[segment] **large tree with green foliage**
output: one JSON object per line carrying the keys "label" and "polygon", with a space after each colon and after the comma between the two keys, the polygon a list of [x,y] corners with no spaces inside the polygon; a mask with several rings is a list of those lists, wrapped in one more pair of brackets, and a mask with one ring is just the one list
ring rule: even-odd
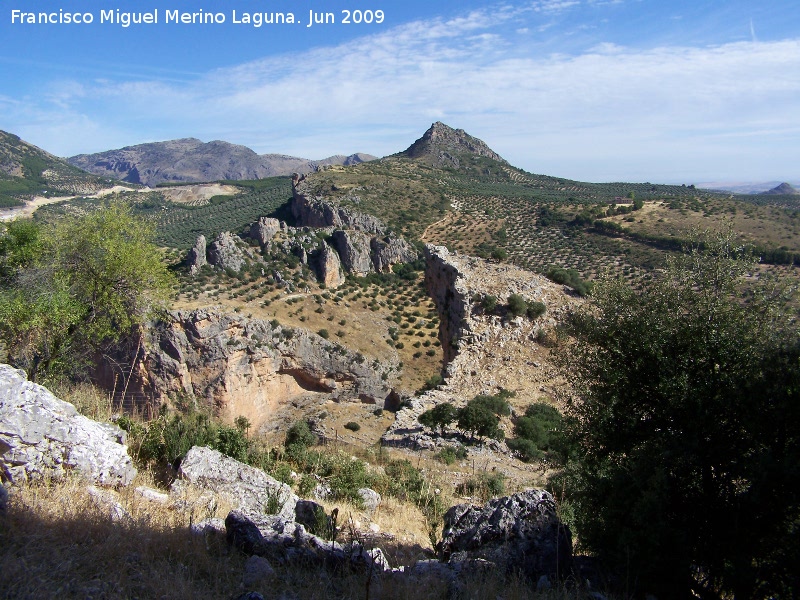
{"label": "large tree with green foliage", "polygon": [[795,318],[781,289],[764,279],[744,279],[755,267],[726,233],[700,243],[669,264],[668,270],[637,293],[621,281],[607,281],[594,288],[594,302],[576,313],[568,328],[574,339],[560,351],[561,366],[572,387],[567,399],[570,438],[580,449],[580,459],[570,463],[559,486],[565,483],[581,545],[606,559],[628,586],[666,598],[790,598],[799,592],[797,566],[800,562],[800,354]]}
{"label": "large tree with green foliage", "polygon": [[151,223],[133,215],[125,203],[112,203],[86,215],[67,217],[48,227],[39,227],[31,222],[13,223],[0,240],[0,264],[2,268],[2,288],[0,292],[0,328],[9,362],[26,370],[32,379],[57,372],[73,372],[106,344],[113,342],[142,324],[168,299],[172,280],[159,251],[152,241],[155,232]]}

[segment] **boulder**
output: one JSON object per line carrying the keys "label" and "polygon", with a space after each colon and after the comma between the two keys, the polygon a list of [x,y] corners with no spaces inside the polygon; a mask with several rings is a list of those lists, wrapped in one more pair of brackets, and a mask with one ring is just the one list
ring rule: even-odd
{"label": "boulder", "polygon": [[302,524],[307,530],[312,531],[321,526],[328,526],[327,517],[323,506],[313,501],[300,499],[296,502],[295,509],[295,522]]}
{"label": "boulder", "polygon": [[312,265],[320,282],[324,284],[328,289],[336,288],[343,284],[345,280],[341,262],[338,253],[327,244],[323,242],[318,250],[313,255]]}
{"label": "boulder", "polygon": [[190,533],[193,535],[198,537],[211,538],[218,536],[222,537],[226,535],[226,530],[224,520],[212,517],[190,524]]}
{"label": "boulder", "polygon": [[348,273],[359,275],[365,275],[373,270],[373,263],[371,255],[371,245],[369,236],[361,232],[338,229],[333,232],[332,237],[332,242],[340,257],[342,265]]}
{"label": "boulder", "polygon": [[289,486],[274,479],[259,469],[244,464],[209,448],[194,446],[181,462],[178,473],[181,478],[196,487],[209,490],[225,499],[238,508],[263,514],[275,514],[293,520],[295,507],[298,498],[292,492]]}
{"label": "boulder", "polygon": [[250,230],[250,237],[258,242],[260,246],[264,247],[270,242],[277,232],[281,230],[281,224],[279,220],[275,218],[261,217],[257,222],[251,225]]}
{"label": "boulder", "polygon": [[297,562],[311,566],[321,566],[341,568],[346,565],[351,568],[381,572],[389,571],[390,567],[381,549],[367,549],[357,542],[343,544],[325,540],[307,532],[304,526],[279,516],[271,516],[239,510],[234,510],[229,513],[225,520],[228,542],[234,547],[246,554],[259,556],[282,563]]}
{"label": "boulder", "polygon": [[250,588],[262,585],[271,578],[275,576],[275,571],[267,559],[255,555],[250,557],[245,561],[242,585],[246,588]]}
{"label": "boulder", "polygon": [[94,421],[79,414],[73,405],[57,398],[46,388],[28,381],[24,372],[7,365],[0,365],[0,476],[13,484],[49,478],[59,479],[74,470],[92,482],[104,486],[126,486],[134,479],[136,471],[127,452],[125,432],[117,426]]}
{"label": "boulder", "polygon": [[244,256],[242,251],[238,246],[236,242],[238,238],[229,232],[221,232],[210,245],[207,251],[207,255],[208,263],[223,269],[230,269],[236,272],[239,272],[244,263]]}
{"label": "boulder", "polygon": [[367,513],[371,514],[375,512],[379,506],[382,499],[380,493],[368,488],[361,488],[357,490],[357,494],[362,498]]}
{"label": "boulder", "polygon": [[417,250],[402,238],[391,236],[387,236],[383,238],[374,237],[370,243],[371,251],[371,255],[374,267],[377,272],[389,271],[392,265],[396,264],[412,262],[418,258]]}
{"label": "boulder", "polygon": [[572,544],[570,531],[557,516],[555,502],[551,494],[542,490],[531,489],[510,496],[492,500],[483,507],[467,504],[453,506],[445,513],[443,537],[436,547],[442,561],[459,562],[464,560],[483,559],[499,565],[509,571],[524,573],[531,581],[538,582],[544,576],[554,581],[570,571],[572,556]]}
{"label": "boulder", "polygon": [[207,264],[206,253],[206,239],[204,235],[199,235],[196,240],[194,247],[189,250],[187,257],[187,265],[189,268],[191,275],[197,274],[202,267]]}

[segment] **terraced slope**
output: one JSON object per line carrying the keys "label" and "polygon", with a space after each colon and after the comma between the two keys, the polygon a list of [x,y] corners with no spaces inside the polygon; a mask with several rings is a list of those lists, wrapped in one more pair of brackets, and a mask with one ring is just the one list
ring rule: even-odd
{"label": "terraced slope", "polygon": [[52,196],[83,194],[90,194],[112,186],[109,182],[70,165],[60,158],[56,157],[8,132],[0,131],[0,207],[20,206],[27,199],[35,195]]}

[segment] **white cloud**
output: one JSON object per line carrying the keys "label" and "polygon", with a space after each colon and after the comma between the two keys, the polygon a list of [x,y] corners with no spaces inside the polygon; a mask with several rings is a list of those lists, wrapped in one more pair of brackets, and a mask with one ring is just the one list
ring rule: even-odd
{"label": "white cloud", "polygon": [[[543,55],[516,35],[523,13],[566,10],[575,2],[543,1],[525,7],[473,12],[460,18],[412,23],[337,46],[281,55],[206,74],[189,83],[153,81],[62,83],[45,98],[32,100],[37,116],[17,133],[43,133],[44,123],[61,122],[47,148],[65,154],[188,135],[247,144],[261,152],[283,152],[318,158],[339,152],[393,153],[406,147],[434,120],[441,120],[481,137],[513,163],[533,171],[589,180],[628,179],[658,180],[720,176],[749,169],[795,169],[800,123],[800,41],[744,42],[708,47],[662,47],[642,51],[600,41],[586,53]],[[22,109],[8,108],[12,117]]]}

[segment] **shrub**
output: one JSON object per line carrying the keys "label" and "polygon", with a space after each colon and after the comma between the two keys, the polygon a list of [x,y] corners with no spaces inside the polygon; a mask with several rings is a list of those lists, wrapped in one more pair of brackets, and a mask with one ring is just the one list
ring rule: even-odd
{"label": "shrub", "polygon": [[355,432],[360,430],[360,425],[354,421],[350,421],[344,425],[344,428],[349,430]]}
{"label": "shrub", "polygon": [[496,307],[497,303],[497,297],[490,295],[485,295],[482,300],[481,305],[483,309],[486,313],[490,313],[494,311]]}
{"label": "shrub", "polygon": [[546,306],[544,303],[537,301],[533,301],[528,303],[526,314],[529,319],[534,320],[539,317],[543,315],[546,311]]}
{"label": "shrub", "polygon": [[305,448],[315,445],[317,442],[317,437],[310,429],[309,424],[305,421],[297,421],[291,426],[286,435],[285,446],[288,447],[295,445],[301,446]]}
{"label": "shrub", "polygon": [[329,333],[327,329],[323,328],[324,329],[321,329],[317,332],[319,336],[325,339],[329,339],[330,334]]}
{"label": "shrub", "polygon": [[511,294],[508,298],[508,309],[511,314],[516,317],[525,314],[528,308],[528,305],[524,297],[518,294]]}

